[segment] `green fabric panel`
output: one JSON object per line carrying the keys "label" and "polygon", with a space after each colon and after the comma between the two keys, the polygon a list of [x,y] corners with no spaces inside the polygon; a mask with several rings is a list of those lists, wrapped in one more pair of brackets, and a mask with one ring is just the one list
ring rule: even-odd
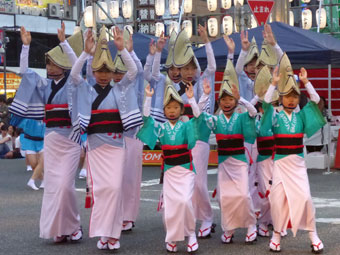
{"label": "green fabric panel", "polygon": [[142,127],[138,133],[137,136],[142,142],[146,144],[153,150],[157,142],[159,130],[160,129],[159,125],[155,126],[155,121],[151,116],[147,117],[144,116],[143,119],[144,123]]}
{"label": "green fabric panel", "polygon": [[305,132],[308,138],[315,134],[316,132],[326,124],[326,122],[318,106],[315,102],[311,101],[310,100],[299,113],[301,117],[304,124],[304,134]]}

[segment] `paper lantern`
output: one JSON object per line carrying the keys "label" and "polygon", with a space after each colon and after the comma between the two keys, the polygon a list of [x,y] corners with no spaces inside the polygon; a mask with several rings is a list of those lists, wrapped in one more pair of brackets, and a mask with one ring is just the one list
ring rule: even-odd
{"label": "paper lantern", "polygon": [[307,9],[305,9],[302,11],[301,18],[302,28],[307,30],[311,28],[312,26],[312,14],[311,10]]}
{"label": "paper lantern", "polygon": [[[321,12],[319,10],[318,8],[316,11],[316,21],[319,26],[319,21],[320,19],[320,28],[325,28],[326,26],[327,20],[327,16],[325,8],[321,8]],[[320,13],[321,13],[321,16],[319,19],[319,12]]]}
{"label": "paper lantern", "polygon": [[218,34],[218,23],[217,18],[213,17],[211,18],[209,18],[207,24],[208,28],[208,32],[211,37],[216,37]]}
{"label": "paper lantern", "polygon": [[155,25],[155,35],[156,37],[160,37],[163,32],[163,35],[165,31],[165,27],[163,23],[159,22],[158,21]]}
{"label": "paper lantern", "polygon": [[215,11],[217,8],[217,0],[207,0],[207,6],[209,11]]}
{"label": "paper lantern", "polygon": [[192,0],[184,0],[184,13],[191,13],[192,11]]}
{"label": "paper lantern", "polygon": [[130,25],[125,25],[124,28],[124,30],[128,30],[130,34],[133,34],[133,27]]}
{"label": "paper lantern", "polygon": [[182,24],[182,29],[186,30],[186,32],[189,38],[193,37],[192,36],[193,29],[192,28],[192,22],[189,20],[184,20]]}
{"label": "paper lantern", "polygon": [[161,16],[164,15],[165,11],[165,0],[155,0],[155,11],[157,16]]}
{"label": "paper lantern", "polygon": [[221,7],[225,9],[227,9],[231,8],[232,2],[232,0],[221,0]]}
{"label": "paper lantern", "polygon": [[171,21],[169,24],[169,37],[174,29],[177,34],[179,31],[179,23],[175,21]]}
{"label": "paper lantern", "polygon": [[[100,20],[106,20],[107,16],[106,15],[102,10],[102,9],[98,7],[98,15]],[[107,12],[107,3],[105,2],[98,2],[98,4],[100,4],[103,9]]]}
{"label": "paper lantern", "polygon": [[302,0],[303,3],[309,3],[311,1],[309,0]]}
{"label": "paper lantern", "polygon": [[111,1],[110,4],[110,16],[113,18],[118,18],[119,16],[119,1]]}
{"label": "paper lantern", "polygon": [[84,11],[84,22],[86,27],[93,27],[94,22],[93,21],[93,17],[92,6],[87,6]]}
{"label": "paper lantern", "polygon": [[175,15],[178,14],[179,10],[179,0],[169,0],[169,10],[171,15]]}
{"label": "paper lantern", "polygon": [[252,28],[256,28],[258,24],[257,23],[256,19],[255,19],[254,15],[250,15],[252,16],[249,18],[251,18],[250,27]]}
{"label": "paper lantern", "polygon": [[289,0],[289,2],[293,2],[293,0]]}
{"label": "paper lantern", "polygon": [[234,5],[237,6],[238,5],[243,6],[244,2],[244,0],[234,0]]}
{"label": "paper lantern", "polygon": [[289,11],[289,24],[292,26],[294,26],[294,15],[293,11]]}
{"label": "paper lantern", "polygon": [[223,19],[222,23],[223,29],[225,35],[229,35],[232,34],[233,30],[233,18],[230,16],[224,16]]}
{"label": "paper lantern", "polygon": [[132,15],[132,5],[131,0],[123,0],[122,5],[122,7],[123,17],[127,19],[131,17]]}

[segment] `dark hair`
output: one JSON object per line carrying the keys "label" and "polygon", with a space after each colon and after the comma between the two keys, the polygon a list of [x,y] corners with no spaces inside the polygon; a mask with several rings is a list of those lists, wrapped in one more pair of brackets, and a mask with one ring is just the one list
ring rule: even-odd
{"label": "dark hair", "polygon": [[1,131],[8,131],[8,127],[5,123],[2,127],[1,125]]}
{"label": "dark hair", "polygon": [[[181,108],[182,111],[184,107],[184,104],[179,102],[171,96],[171,98],[168,103],[169,105],[169,103],[174,101],[180,104]],[[163,108],[167,107],[166,106],[165,104]]]}
{"label": "dark hair", "polygon": [[15,132],[17,136],[20,136],[21,133],[23,133],[23,129],[21,128],[16,128]]}
{"label": "dark hair", "polygon": [[0,95],[0,102],[6,103],[6,99],[4,95]]}
{"label": "dark hair", "polygon": [[262,108],[262,102],[257,102],[257,104],[255,106],[256,109],[259,113],[259,109]]}
{"label": "dark hair", "polygon": [[15,98],[11,97],[9,98],[8,98],[6,103],[7,105],[11,105],[14,99]]}

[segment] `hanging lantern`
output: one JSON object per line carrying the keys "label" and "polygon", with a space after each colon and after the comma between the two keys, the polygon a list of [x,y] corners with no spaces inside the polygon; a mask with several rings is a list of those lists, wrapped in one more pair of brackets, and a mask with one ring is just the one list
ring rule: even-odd
{"label": "hanging lantern", "polygon": [[319,9],[316,10],[316,19],[317,25],[319,25],[319,21],[320,19],[320,28],[325,28],[326,26],[327,16],[325,8],[321,8],[321,17],[319,18]]}
{"label": "hanging lantern", "polygon": [[124,28],[124,30],[128,30],[131,35],[133,34],[133,27],[130,25],[125,25]]}
{"label": "hanging lantern", "polygon": [[165,31],[165,27],[163,23],[159,22],[158,21],[155,25],[155,35],[156,37],[160,37],[163,32],[163,35]]}
{"label": "hanging lantern", "polygon": [[255,15],[251,15],[250,19],[251,19],[250,23],[250,27],[252,28],[256,28],[257,26],[257,22],[254,16]]}
{"label": "hanging lantern", "polygon": [[309,0],[302,0],[303,3],[309,3],[311,1]]}
{"label": "hanging lantern", "polygon": [[93,21],[93,17],[92,6],[87,6],[84,11],[84,22],[86,27],[93,27],[94,22]]}
{"label": "hanging lantern", "polygon": [[221,7],[225,9],[227,9],[231,8],[232,2],[232,0],[221,0]]}
{"label": "hanging lantern", "polygon": [[184,0],[184,13],[191,13],[192,11],[192,0]]}
{"label": "hanging lantern", "polygon": [[177,34],[179,31],[179,26],[178,22],[174,21],[171,21],[169,25],[169,37],[174,29]]}
{"label": "hanging lantern", "polygon": [[119,1],[111,1],[110,4],[110,16],[113,18],[118,18],[119,16]]}
{"label": "hanging lantern", "polygon": [[223,19],[222,23],[223,29],[225,35],[229,35],[232,34],[233,30],[233,18],[230,16],[224,16]]}
{"label": "hanging lantern", "polygon": [[239,6],[243,6],[244,2],[244,0],[234,0],[234,6],[241,5]]}
{"label": "hanging lantern", "polygon": [[289,0],[289,2],[293,2],[293,0]]}
{"label": "hanging lantern", "polygon": [[132,5],[131,0],[123,0],[122,5],[122,7],[123,17],[127,19],[131,17],[132,15]]}
{"label": "hanging lantern", "polygon": [[179,10],[179,0],[169,0],[169,10],[171,15],[175,15],[178,14]]}
{"label": "hanging lantern", "polygon": [[294,26],[294,15],[293,11],[289,11],[289,22],[290,26]]}
{"label": "hanging lantern", "polygon": [[184,20],[182,24],[182,29],[186,30],[187,35],[190,39],[192,36],[192,31],[193,33],[192,29],[193,31],[192,26],[192,22],[189,20]]}
{"label": "hanging lantern", "polygon": [[208,28],[208,32],[211,37],[216,37],[218,34],[218,23],[217,18],[213,17],[211,18],[209,18],[207,22]]}
{"label": "hanging lantern", "polygon": [[301,17],[302,27],[303,29],[307,29],[307,30],[311,28],[312,26],[312,14],[311,10],[307,9],[304,9],[302,12]]}
{"label": "hanging lantern", "polygon": [[[98,15],[100,20],[106,20],[107,16],[106,15],[101,8],[98,7]],[[107,12],[107,3],[105,2],[98,2],[98,4],[100,4],[103,9]]]}
{"label": "hanging lantern", "polygon": [[217,8],[217,0],[207,0],[207,6],[209,11],[215,11]]}
{"label": "hanging lantern", "polygon": [[161,16],[164,15],[165,11],[165,0],[155,0],[155,11],[157,16]]}

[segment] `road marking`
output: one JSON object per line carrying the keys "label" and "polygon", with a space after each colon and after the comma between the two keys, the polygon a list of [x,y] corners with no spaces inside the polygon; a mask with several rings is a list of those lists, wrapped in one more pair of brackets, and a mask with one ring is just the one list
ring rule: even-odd
{"label": "road marking", "polygon": [[316,222],[323,223],[328,223],[333,224],[340,225],[340,218],[316,218]]}
{"label": "road marking", "polygon": [[340,199],[323,198],[313,197],[312,199],[315,207],[318,208],[325,208],[329,207],[336,208],[340,208]]}
{"label": "road marking", "polygon": [[157,179],[153,179],[145,181],[144,180],[141,184],[141,187],[145,187],[157,185],[159,184],[159,178]]}

